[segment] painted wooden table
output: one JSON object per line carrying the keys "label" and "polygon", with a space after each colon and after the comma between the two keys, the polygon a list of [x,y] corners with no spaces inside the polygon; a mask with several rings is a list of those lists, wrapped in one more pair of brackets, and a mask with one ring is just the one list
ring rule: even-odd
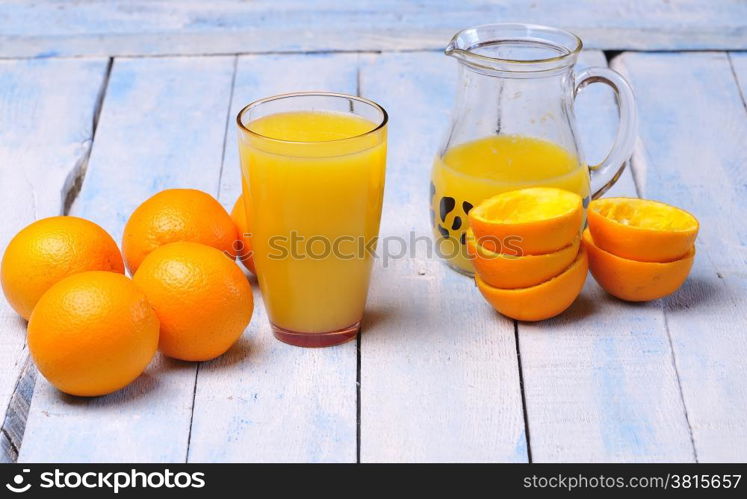
{"label": "painted wooden table", "polygon": [[[634,157],[613,193],[658,199],[690,209],[701,220],[698,254],[690,279],[675,296],[636,306],[609,298],[590,277],[580,299],[561,317],[534,325],[500,318],[482,301],[474,284],[423,253],[377,265],[363,335],[355,342],[329,349],[303,350],[274,341],[261,304],[239,343],[220,359],[196,365],[158,357],[133,385],[108,397],[85,399],[63,396],[38,375],[28,359],[24,322],[0,299],[0,406],[5,412],[0,439],[3,460],[34,461],[724,461],[747,460],[747,52],[747,2],[694,0],[429,2],[369,1],[132,1],[3,1],[0,16],[0,250],[21,227],[38,218],[63,213],[91,218],[119,239],[128,213],[154,192],[174,186],[204,189],[230,208],[240,189],[233,117],[244,103],[263,96],[292,90],[321,89],[363,95],[381,102],[391,112],[390,149],[382,235],[429,234],[427,185],[431,160],[447,124],[457,69],[439,50],[457,29],[486,22],[519,21],[559,25],[576,31],[588,42],[581,64],[610,65],[630,79],[639,100],[640,130]],[[601,159],[616,128],[616,104],[607,90],[591,88],[579,98],[577,113],[588,160]]]}

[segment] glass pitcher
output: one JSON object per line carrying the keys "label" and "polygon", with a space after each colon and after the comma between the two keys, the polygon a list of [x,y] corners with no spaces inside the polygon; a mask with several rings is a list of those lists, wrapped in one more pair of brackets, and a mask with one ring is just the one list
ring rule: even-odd
{"label": "glass pitcher", "polygon": [[[573,33],[549,27],[518,24],[495,24],[466,29],[456,34],[444,52],[459,61],[459,79],[456,100],[447,137],[434,162],[431,179],[431,219],[439,253],[454,270],[471,275],[473,270],[466,252],[465,237],[467,215],[472,207],[486,198],[505,191],[534,186],[549,186],[567,189],[582,195],[585,210],[590,199],[600,196],[619,178],[632,151],[636,133],[636,112],[631,88],[621,75],[607,68],[596,67],[575,73],[574,67],[583,42]],[[607,83],[614,91],[618,101],[620,121],[614,145],[604,161],[597,165],[587,166],[579,146],[574,114],[574,98],[586,85],[597,82]]]}

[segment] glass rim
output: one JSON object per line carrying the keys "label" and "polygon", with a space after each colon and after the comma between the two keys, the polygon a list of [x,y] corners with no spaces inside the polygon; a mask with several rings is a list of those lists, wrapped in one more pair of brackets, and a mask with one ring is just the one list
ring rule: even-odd
{"label": "glass rim", "polygon": [[[367,136],[376,132],[384,128],[388,122],[388,113],[383,107],[374,101],[363,97],[340,93],[323,91],[300,91],[274,95],[255,100],[244,106],[239,112],[236,117],[236,121],[239,129],[250,135],[261,139],[280,143],[297,144],[316,144],[342,142]],[[264,135],[252,130],[244,124],[242,118],[245,113],[261,105],[278,100],[297,97],[328,97],[341,99],[352,100],[365,104],[377,110],[381,113],[381,118],[379,123],[372,129],[362,133],[341,138],[327,140],[311,141],[303,141],[287,140]]]}
{"label": "glass rim", "polygon": [[[537,24],[521,23],[489,23],[463,29],[456,33],[452,38],[445,51],[447,55],[458,54],[465,59],[475,61],[481,61],[488,64],[493,63],[498,63],[523,66],[542,65],[565,61],[579,54],[583,48],[583,41],[579,36],[572,32],[559,28]],[[535,59],[514,59],[488,56],[473,52],[474,46],[468,47],[460,47],[459,43],[468,32],[475,32],[488,29],[509,31],[518,30],[557,35],[565,37],[573,42],[572,46],[563,45],[553,40],[546,40],[555,47],[564,48],[566,52],[555,56]]]}

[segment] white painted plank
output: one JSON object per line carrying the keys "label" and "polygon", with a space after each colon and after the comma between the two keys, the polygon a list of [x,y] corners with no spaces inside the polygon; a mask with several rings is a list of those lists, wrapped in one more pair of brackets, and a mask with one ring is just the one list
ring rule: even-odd
{"label": "white painted plank", "polygon": [[[119,239],[127,217],[138,204],[155,192],[169,187],[195,187],[217,195],[225,126],[234,67],[234,57],[211,57],[207,58],[169,58],[115,60],[86,177],[72,213],[94,220]],[[44,461],[60,462],[123,461],[183,461],[186,456],[196,368],[196,364],[169,360],[158,355],[145,373],[127,388],[108,396],[91,399],[74,398],[61,394],[40,377],[37,384],[19,460],[27,462]]]}
{"label": "white painted plank", "polygon": [[[356,342],[325,349],[306,349],[285,345],[273,337],[256,282],[253,278],[256,299],[250,334],[239,346],[220,358],[201,366],[198,376],[189,460],[196,462],[355,462],[356,456]],[[344,54],[303,56],[245,56],[239,58],[223,168],[220,200],[230,209],[241,191],[235,116],[244,105],[259,98],[290,91],[325,90],[356,94],[357,56]]]}
{"label": "white painted plank", "polygon": [[[36,219],[62,213],[66,193],[87,158],[90,149],[98,97],[107,69],[107,59],[93,59],[89,60],[23,61],[0,61],[0,204],[2,223],[0,230],[0,256],[4,251],[9,241],[19,230]],[[0,410],[4,416],[27,356],[25,342],[26,323],[16,315],[4,299],[0,299]],[[7,457],[0,454],[0,461]]]}
{"label": "white painted plank", "polygon": [[[673,365],[663,314],[658,303],[635,306],[625,304],[609,296],[595,283],[590,275],[582,295],[570,309],[556,319],[535,324],[519,323],[519,340],[532,456],[534,462],[689,461],[693,456],[688,427]],[[593,85],[586,88],[579,99],[577,117],[584,148],[590,152],[590,160],[598,161],[609,148],[617,125],[615,101],[603,85]],[[637,196],[631,170],[626,170],[621,179],[608,195]],[[606,62],[601,52],[584,53],[579,65],[605,66]]]}
{"label": "white painted plank", "polygon": [[[576,124],[583,156],[587,164],[595,165],[601,163],[609,152],[614,142],[618,121],[618,111],[612,89],[602,84],[592,84],[585,87],[577,97],[575,106]],[[604,196],[635,196],[636,188],[630,165],[626,165],[626,170],[621,177]],[[580,56],[576,68],[577,73],[590,66],[596,66],[607,67],[607,62],[603,53],[598,51],[583,51]]]}
{"label": "white painted plank", "polygon": [[[361,461],[527,461],[527,456],[513,322],[498,316],[482,299],[472,280],[447,268],[443,262],[425,253],[431,237],[428,214],[430,167],[448,125],[455,88],[456,65],[440,53],[413,54],[383,54],[362,65],[360,94],[379,101],[390,113],[388,174],[381,233],[384,238],[404,238],[409,248],[413,247],[410,235],[421,238],[416,254],[393,260],[377,262],[361,346]],[[397,252],[400,244],[391,242],[390,250]],[[380,244],[380,255],[386,249]]]}
{"label": "white painted plank", "polygon": [[571,4],[552,0],[454,1],[403,2],[399,0],[323,0],[312,2],[304,0],[287,0],[281,3],[274,0],[224,0],[215,2],[154,0],[118,2],[91,0],[70,5],[65,2],[14,0],[0,5],[3,28],[0,38],[0,55],[7,57],[41,57],[79,55],[139,55],[248,53],[280,51],[440,49],[457,30],[468,26],[496,22],[524,22],[562,26],[577,32],[585,40],[587,48],[660,50],[705,49],[747,49],[747,3],[730,0],[701,1],[697,0],[641,0],[615,1],[579,0]]}
{"label": "white painted plank", "polygon": [[[698,253],[690,278],[677,294],[662,301],[698,459],[702,461],[744,461],[747,457],[747,386],[745,382],[747,350],[747,277],[747,224],[743,215],[747,209],[745,192],[747,155],[747,115],[726,53],[656,54],[625,53],[614,65],[629,77],[636,89],[641,113],[640,142],[634,157],[637,178],[641,179],[641,195],[680,206],[694,213],[701,223],[697,245]],[[740,55],[735,59],[742,86],[747,76]]]}
{"label": "white painted plank", "polygon": [[736,77],[739,88],[741,98],[743,103],[747,102],[747,52],[733,52],[728,54],[729,59]]}

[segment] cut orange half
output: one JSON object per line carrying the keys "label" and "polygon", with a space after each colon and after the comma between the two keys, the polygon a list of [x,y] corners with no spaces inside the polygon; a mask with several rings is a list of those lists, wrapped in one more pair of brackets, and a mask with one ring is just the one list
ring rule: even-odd
{"label": "cut orange half", "polygon": [[595,244],[601,249],[623,258],[647,262],[666,262],[680,259],[688,255],[696,239],[699,227],[698,220],[691,214],[679,208],[655,201],[632,198],[608,198],[592,201],[589,207],[588,220],[589,228]]}
{"label": "cut orange half", "polygon": [[499,312],[507,317],[523,321],[537,321],[551,318],[565,311],[575,300],[582,290],[588,271],[588,264],[587,253],[582,247],[570,267],[557,276],[538,285],[530,287],[515,289],[506,289],[493,287],[488,284],[476,273],[475,278],[478,288],[486,300]]}
{"label": "cut orange half", "polygon": [[558,188],[536,187],[505,192],[489,198],[471,210],[468,215],[469,223],[477,239],[485,248],[498,253],[517,255],[534,255],[554,252],[571,244],[580,232],[583,221],[583,212],[582,199],[578,194]]}
{"label": "cut orange half", "polygon": [[588,254],[590,270],[597,283],[610,294],[623,300],[637,302],[653,300],[666,296],[674,292],[685,282],[692,266],[696,248],[692,246],[686,256],[677,260],[666,262],[645,262],[623,258],[603,250],[598,246],[589,229],[583,232],[583,242]]}
{"label": "cut orange half", "polygon": [[561,273],[572,264],[578,252],[580,244],[580,237],[576,238],[571,244],[555,252],[538,255],[515,256],[492,252],[478,244],[471,229],[468,229],[466,236],[467,250],[476,271],[484,282],[492,287],[511,289],[534,286],[550,279]]}

